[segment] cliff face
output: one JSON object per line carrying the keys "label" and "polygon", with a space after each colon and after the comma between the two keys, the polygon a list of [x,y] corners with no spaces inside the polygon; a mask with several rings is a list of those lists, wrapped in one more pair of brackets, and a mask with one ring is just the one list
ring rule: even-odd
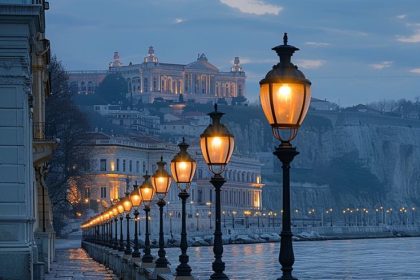
{"label": "cliff face", "polygon": [[[363,204],[372,206],[379,205],[389,205],[393,207],[416,205],[420,204],[420,121],[390,117],[375,113],[344,110],[340,112],[331,112],[311,111],[293,144],[297,147],[300,153],[293,162],[292,177],[294,204],[311,207],[322,206],[328,207],[336,205],[340,206],[357,207]],[[269,127],[262,115],[250,114],[253,118],[243,117],[241,121],[231,119],[229,125],[236,137],[238,152],[245,153],[258,153],[272,151],[275,144]],[[270,208],[274,208],[279,200],[270,201],[281,192],[281,180],[280,165],[277,159],[273,159],[273,165],[267,164],[263,169],[263,178],[267,184],[264,204]]]}

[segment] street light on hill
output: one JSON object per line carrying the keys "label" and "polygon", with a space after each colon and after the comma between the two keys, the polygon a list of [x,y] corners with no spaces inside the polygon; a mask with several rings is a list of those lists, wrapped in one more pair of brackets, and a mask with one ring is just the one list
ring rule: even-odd
{"label": "street light on hill", "polygon": [[283,204],[281,242],[279,260],[282,267],[282,280],[296,279],[292,275],[294,260],[294,255],[292,241],[290,203],[290,164],[298,152],[290,143],[296,136],[299,128],[303,122],[308,111],[311,97],[310,90],[311,83],[297,67],[291,63],[291,56],[299,49],[288,44],[288,38],[286,32],[283,38],[283,44],[273,48],[280,58],[280,62],[274,66],[260,82],[260,99],[263,111],[272,128],[273,136],[282,143],[276,149],[274,153],[282,163],[283,175]]}

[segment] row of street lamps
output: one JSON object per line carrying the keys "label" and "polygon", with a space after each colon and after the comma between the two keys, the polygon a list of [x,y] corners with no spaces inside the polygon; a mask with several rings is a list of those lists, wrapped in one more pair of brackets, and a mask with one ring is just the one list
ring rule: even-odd
{"label": "row of street lamps", "polygon": [[[166,164],[162,158],[157,164],[158,168],[151,177],[146,173],[144,180],[140,187],[135,183],[130,194],[128,180],[126,195],[109,208],[82,224],[84,231],[84,239],[105,245],[124,252],[126,255],[130,255],[134,258],[140,258],[138,235],[139,208],[143,204],[145,213],[145,241],[141,261],[146,264],[154,263],[150,248],[149,217],[150,207],[156,193],[159,210],[159,243],[158,258],[155,263],[156,268],[168,268],[168,262],[164,248],[163,217],[163,209],[166,204],[165,198],[169,190],[172,178],[176,183],[179,190],[178,196],[182,201],[181,221],[182,219],[179,264],[176,269],[176,277],[191,277],[191,268],[188,263],[189,262],[186,224],[186,202],[189,197],[189,189],[196,170],[197,163],[187,151],[189,146],[184,140],[178,145],[179,151],[172,160],[170,166],[172,177],[165,169]],[[215,189],[215,214],[214,251],[213,273],[209,279],[229,279],[224,272],[226,266],[222,260],[223,249],[221,225],[221,206],[220,191],[226,180],[221,176],[232,155],[234,148],[234,137],[220,121],[223,114],[217,110],[217,103],[213,112],[209,113],[212,122],[200,136],[200,147],[204,158],[213,175],[210,181]],[[130,214],[134,208],[134,243],[133,250],[131,247],[129,222],[131,218]],[[123,227],[124,213],[126,220],[126,242],[124,247]],[[120,221],[119,240],[118,239],[118,220]]]}
{"label": "row of street lamps", "polygon": [[[280,62],[274,66],[260,82],[260,100],[263,111],[272,129],[274,137],[282,143],[273,151],[282,163],[283,176],[282,227],[279,260],[282,272],[281,280],[291,280],[295,279],[292,275],[294,260],[291,225],[290,184],[290,164],[298,152],[291,144],[308,111],[311,98],[310,89],[311,83],[297,67],[291,61],[291,56],[299,49],[288,44],[287,32],[283,38],[283,44],[273,48],[280,58]],[[221,221],[220,189],[226,180],[221,175],[232,154],[234,147],[234,137],[220,121],[223,114],[217,111],[217,104],[214,112],[209,114],[212,119],[212,124],[208,126],[200,138],[200,145],[203,156],[213,174],[211,182],[215,189],[216,197],[215,205],[214,260],[212,267],[214,272],[209,279],[229,279],[224,273],[225,265],[222,260],[223,248],[222,242]],[[188,197],[188,189],[195,171],[196,163],[186,152],[188,146],[184,142],[179,145],[181,150],[171,163],[172,175],[181,191],[179,195],[182,200],[182,224],[180,264],[177,269],[177,275],[191,275],[191,269],[188,264],[185,224],[185,201]],[[85,223],[83,227],[95,232],[101,227],[105,228],[112,222],[112,218],[123,214],[119,210],[121,203],[118,203],[115,211],[107,211]],[[147,201],[143,196],[142,187],[139,188],[143,203],[150,203],[151,199]],[[149,246],[145,244],[145,250],[150,251]],[[153,188],[149,189],[149,194],[153,192]],[[129,217],[129,210],[124,209]],[[145,178],[145,185],[149,180]],[[131,197],[127,195],[127,200]],[[148,221],[146,217],[146,226]]]}

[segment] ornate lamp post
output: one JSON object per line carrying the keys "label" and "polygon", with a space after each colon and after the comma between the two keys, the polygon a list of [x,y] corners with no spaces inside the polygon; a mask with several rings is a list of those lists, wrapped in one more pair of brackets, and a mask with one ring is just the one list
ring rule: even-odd
{"label": "ornate lamp post", "polygon": [[114,233],[113,248],[114,250],[118,250],[118,216],[119,214],[117,206],[114,203],[114,207],[113,205],[112,210],[114,218]]}
{"label": "ornate lamp post", "polygon": [[155,191],[149,180],[150,176],[149,176],[146,171],[146,175],[142,176],[144,177],[144,181],[141,186],[140,188],[140,192],[144,206],[146,224],[145,241],[145,246],[143,251],[144,253],[142,260],[143,263],[152,263],[153,261],[153,257],[151,254],[150,244],[149,221],[150,204],[152,202]]}
{"label": "ornate lamp post", "polygon": [[178,195],[182,202],[182,217],[181,242],[180,244],[181,254],[179,257],[179,261],[180,263],[176,269],[176,276],[191,276],[191,268],[188,264],[189,258],[186,252],[188,248],[186,228],[186,201],[189,196],[188,191],[190,187],[192,179],[196,170],[196,161],[188,154],[187,149],[189,146],[186,142],[184,138],[182,142],[178,145],[180,150],[171,161],[171,170],[172,176],[178,187],[180,191]]}
{"label": "ornate lamp post", "polygon": [[158,254],[159,258],[156,261],[156,268],[168,268],[168,261],[166,258],[166,253],[164,249],[165,241],[164,243],[163,220],[163,208],[166,204],[164,199],[168,193],[171,183],[171,177],[165,169],[166,162],[164,162],[162,156],[160,160],[161,161],[157,162],[158,168],[153,175],[151,180],[157,196],[159,200],[158,200],[157,204],[159,207],[159,213],[160,217],[159,222],[159,249]]}
{"label": "ornate lamp post", "polygon": [[280,279],[284,280],[295,279],[292,275],[294,260],[294,256],[292,242],[291,221],[290,204],[290,164],[294,158],[298,153],[295,147],[292,147],[290,141],[294,139],[308,111],[311,97],[310,92],[310,87],[311,83],[297,67],[291,63],[291,56],[299,49],[288,44],[287,32],[283,38],[283,44],[272,48],[280,56],[280,62],[276,65],[267,74],[265,78],[260,81],[260,99],[263,111],[272,129],[274,137],[282,142],[276,149],[274,153],[282,163],[283,175],[283,210],[281,240],[281,245],[279,259],[282,266],[283,275]]}
{"label": "ornate lamp post", "polygon": [[212,229],[211,218],[212,214],[211,209],[212,202],[209,201],[205,203],[207,204],[205,205],[209,206],[208,216],[209,220],[209,227],[210,231]]}
{"label": "ornate lamp post", "polygon": [[116,205],[119,214],[120,226],[119,242],[118,251],[124,251],[123,233],[123,219],[124,208],[121,201]]}
{"label": "ornate lamp post", "polygon": [[[124,209],[124,211],[126,214],[126,224],[127,222],[126,229],[127,229],[126,236],[126,245],[124,253],[127,255],[131,254],[130,235],[129,220],[130,222],[130,212],[132,208],[132,203],[131,203],[129,194],[128,190],[127,191],[125,194],[126,195],[122,201],[121,202]],[[127,184],[127,189],[128,189],[128,185]]]}
{"label": "ornate lamp post", "polygon": [[225,179],[220,175],[224,172],[225,168],[231,157],[234,149],[234,136],[229,131],[226,126],[221,123],[220,120],[224,113],[218,112],[217,109],[217,104],[214,104],[214,112],[209,113],[212,122],[200,136],[200,145],[203,156],[210,170],[213,174],[210,183],[215,187],[215,222],[214,243],[213,250],[215,258],[212,267],[214,272],[209,279],[229,279],[224,273],[225,265],[222,260],[223,248],[221,226],[221,203],[220,196],[221,188],[225,182]]}
{"label": "ornate lamp post", "polygon": [[139,246],[138,239],[138,226],[139,214],[138,209],[140,206],[142,202],[142,198],[140,194],[139,193],[137,182],[133,185],[133,190],[130,195],[130,201],[132,205],[133,208],[134,206],[134,246],[132,254],[133,259],[134,258],[139,258],[140,256]]}

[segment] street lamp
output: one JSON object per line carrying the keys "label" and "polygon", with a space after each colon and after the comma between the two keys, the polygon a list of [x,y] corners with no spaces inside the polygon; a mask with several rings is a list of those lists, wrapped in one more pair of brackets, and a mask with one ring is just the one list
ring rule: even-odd
{"label": "street lamp", "polygon": [[232,227],[234,230],[235,226],[235,217],[237,213],[237,211],[233,211],[231,212],[232,216]]}
{"label": "street lamp", "polygon": [[189,196],[188,191],[190,187],[192,179],[194,175],[196,168],[196,161],[188,154],[187,149],[189,146],[185,141],[184,137],[183,140],[178,146],[180,150],[174,157],[171,162],[171,170],[172,176],[176,183],[180,191],[178,195],[182,202],[182,221],[181,240],[180,244],[181,254],[179,257],[179,261],[180,263],[176,269],[176,276],[191,276],[191,268],[188,264],[189,258],[186,252],[188,248],[186,228],[186,201]]}
{"label": "street lamp", "polygon": [[122,201],[122,205],[125,213],[126,213],[126,222],[127,224],[126,241],[127,242],[126,247],[124,253],[127,255],[131,254],[130,237],[130,231],[129,224],[130,216],[130,212],[132,208],[132,204],[130,198],[128,190],[128,182],[127,184],[127,192],[124,194],[126,195]]}
{"label": "street lamp", "polygon": [[124,251],[123,234],[123,219],[124,208],[121,201],[117,203],[117,209],[120,216],[119,221],[120,219],[120,233],[119,237],[120,237],[118,250],[120,251]]}
{"label": "street lamp", "polygon": [[164,248],[165,243],[164,243],[163,220],[163,208],[166,204],[164,199],[168,193],[171,183],[171,177],[165,169],[166,162],[163,161],[163,157],[159,160],[161,161],[157,162],[158,168],[153,175],[151,180],[157,196],[159,200],[158,200],[157,204],[159,207],[160,214],[159,227],[159,249],[158,254],[159,258],[155,262],[157,268],[167,268],[168,262]]}
{"label": "street lamp", "polygon": [[282,163],[283,175],[283,212],[280,253],[279,260],[282,267],[283,275],[280,279],[295,279],[292,275],[294,261],[294,257],[292,241],[290,205],[290,164],[294,158],[298,153],[295,147],[292,147],[290,141],[294,139],[308,111],[311,97],[310,90],[311,83],[297,67],[291,63],[291,56],[299,49],[288,44],[287,32],[283,38],[283,44],[273,48],[280,58],[280,63],[274,66],[260,82],[260,99],[263,111],[272,129],[274,137],[282,142],[276,149],[274,153]]}
{"label": "street lamp", "polygon": [[137,182],[133,185],[133,190],[130,195],[130,200],[135,210],[134,213],[134,226],[135,230],[134,235],[134,246],[132,254],[133,259],[134,258],[140,258],[139,244],[138,241],[138,229],[139,213],[138,209],[140,206],[142,202],[142,198],[139,192]]}
{"label": "street lamp", "polygon": [[196,215],[196,231],[199,231],[199,214],[197,211],[195,215]]}
{"label": "street lamp", "polygon": [[215,188],[215,226],[213,250],[215,259],[212,265],[212,268],[214,272],[209,279],[230,279],[224,274],[225,264],[222,260],[223,248],[221,225],[221,203],[220,196],[221,188],[225,182],[225,180],[221,175],[224,171],[228,162],[230,161],[234,148],[234,136],[229,131],[225,125],[220,122],[221,117],[225,114],[217,111],[217,103],[214,106],[214,111],[208,114],[211,118],[212,122],[204,131],[200,136],[200,146],[203,157],[213,175],[210,182]]}
{"label": "street lamp", "polygon": [[112,210],[114,218],[114,227],[115,225],[114,232],[115,230],[114,236],[113,249],[118,250],[118,216],[119,214],[118,209],[116,203],[116,201],[114,201],[114,207],[113,205]]}
{"label": "street lamp", "polygon": [[143,249],[144,254],[142,258],[142,262],[145,263],[152,263],[153,261],[153,257],[151,254],[150,244],[149,221],[150,204],[152,202],[155,191],[154,187],[152,185],[149,180],[150,176],[149,176],[146,171],[146,175],[143,176],[144,180],[144,181],[140,187],[139,190],[144,206],[145,216],[145,220],[146,225],[145,232],[145,240],[144,251]]}

